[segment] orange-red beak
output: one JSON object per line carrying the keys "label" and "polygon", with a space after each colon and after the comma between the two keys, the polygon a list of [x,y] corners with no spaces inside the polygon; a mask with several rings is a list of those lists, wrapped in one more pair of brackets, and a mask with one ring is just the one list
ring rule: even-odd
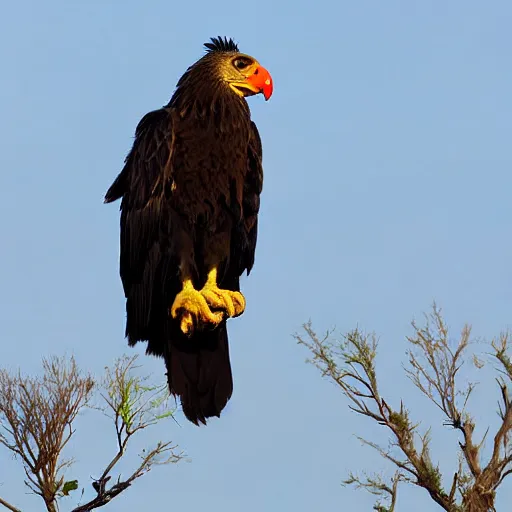
{"label": "orange-red beak", "polygon": [[264,96],[266,101],[270,98],[273,92],[273,83],[272,78],[269,72],[262,66],[258,66],[255,71],[254,74],[247,78],[247,83],[248,83],[260,91]]}

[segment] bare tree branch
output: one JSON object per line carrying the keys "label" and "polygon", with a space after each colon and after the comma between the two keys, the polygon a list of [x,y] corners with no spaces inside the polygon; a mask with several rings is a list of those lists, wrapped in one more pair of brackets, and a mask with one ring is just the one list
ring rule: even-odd
{"label": "bare tree branch", "polygon": [[[485,466],[481,459],[481,448],[487,434],[478,442],[474,439],[475,422],[467,411],[468,401],[475,386],[472,382],[463,387],[458,386],[458,374],[465,361],[471,341],[471,328],[466,324],[456,342],[452,341],[440,311],[435,304],[423,327],[413,322],[413,335],[408,337],[411,348],[407,353],[409,365],[403,369],[409,378],[420,391],[442,411],[446,418],[446,424],[461,432],[459,472],[455,473],[448,494],[442,487],[442,475],[430,457],[430,429],[422,436],[418,431],[418,425],[411,422],[408,411],[402,402],[396,410],[380,395],[375,365],[377,342],[374,335],[364,335],[358,330],[350,332],[340,341],[333,340],[330,331],[322,339],[317,336],[310,322],[304,325],[305,336],[296,335],[297,342],[307,347],[313,356],[311,361],[323,375],[338,385],[350,402],[349,408],[387,428],[393,436],[392,446],[402,452],[404,458],[398,458],[371,440],[360,439],[399,469],[395,475],[395,494],[390,493],[394,487],[370,477],[363,481],[353,475],[344,483],[351,483],[375,493],[396,496],[398,481],[405,480],[425,489],[433,500],[448,512],[479,512],[494,510],[495,491],[507,475],[512,474],[512,452],[510,439],[512,428],[512,404],[509,387],[512,383],[512,364],[509,354],[510,334],[503,334],[491,344],[502,378],[498,380],[501,396],[500,412],[501,423],[494,437],[492,455]],[[395,504],[392,498],[389,509],[378,503],[374,510],[392,511]],[[477,369],[483,365],[479,359],[473,356]]]}
{"label": "bare tree branch", "polygon": [[118,448],[117,452],[103,471],[100,477],[94,481],[92,485],[97,494],[91,501],[74,509],[73,512],[86,512],[105,505],[131,485],[133,481],[151,470],[154,465],[177,463],[184,457],[183,453],[175,453],[177,446],[169,442],[160,442],[150,451],[141,455],[142,462],[125,481],[119,476],[113,486],[107,487],[108,482],[112,479],[111,473],[117,464],[125,454],[129,441],[136,433],[156,423],[160,420],[172,416],[172,411],[164,407],[169,395],[166,385],[158,386],[149,386],[145,384],[146,378],[134,376],[136,356],[130,358],[126,357],[117,360],[113,368],[107,368],[103,386],[106,393],[101,393],[106,405],[103,409],[104,413],[113,420],[115,429]]}
{"label": "bare tree branch", "polygon": [[383,498],[384,500],[389,501],[389,507],[384,506],[379,500],[373,509],[379,512],[394,512],[396,504],[398,485],[400,481],[408,481],[408,478],[399,471],[397,471],[389,484],[385,483],[380,475],[368,476],[370,475],[365,474],[363,479],[352,473],[349,474],[349,478],[343,482],[343,485],[353,485],[357,488],[361,488],[375,495]]}
{"label": "bare tree branch", "polygon": [[[122,492],[131,486],[132,482],[150,470],[153,465],[160,464],[177,463],[184,457],[180,454],[175,454],[173,450],[177,447],[170,444],[172,443],[158,443],[156,447],[145,456],[137,469],[124,481],[118,479],[117,483],[108,489],[106,489],[106,485],[111,477],[106,475],[94,482],[93,486],[97,492],[97,497],[85,504],[77,507],[71,512],[87,512],[105,505]],[[157,463],[157,457],[164,454],[166,455],[166,459]],[[104,475],[109,474],[104,472]]]}
{"label": "bare tree branch", "polygon": [[0,499],[0,504],[12,512],[21,512],[21,510],[17,508],[1,498]]}
{"label": "bare tree branch", "polygon": [[[450,346],[448,331],[439,309],[434,304],[432,313],[426,317],[425,327],[420,327],[413,321],[414,335],[407,338],[413,348],[408,352],[410,368],[405,368],[406,373],[418,389],[438,407],[447,417],[447,424],[461,431],[464,437],[464,443],[460,444],[468,466],[475,479],[481,472],[479,457],[479,450],[473,439],[474,423],[469,415],[465,413],[465,407],[474,388],[474,384],[470,383],[464,392],[457,389],[456,380],[457,374],[464,362],[463,358],[470,342],[471,328],[467,325],[463,327],[459,340],[454,351]],[[463,405],[458,405],[458,396]],[[418,349],[419,355],[412,351]]]}
{"label": "bare tree branch", "polygon": [[[43,360],[43,377],[33,378],[0,370],[0,444],[13,453],[22,463],[26,477],[25,483],[31,491],[42,498],[48,512],[58,512],[58,499],[77,489],[79,481],[73,480],[65,481],[65,474],[74,460],[62,458],[62,451],[74,434],[73,422],[83,408],[90,405],[92,391],[95,385],[90,376],[82,376],[72,358],[68,361],[57,358]],[[100,409],[112,419],[116,433],[117,449],[115,454],[97,479],[92,484],[97,496],[88,502],[77,507],[75,511],[83,512],[104,506],[156,465],[178,463],[184,455],[175,451],[177,447],[170,442],[159,442],[149,451],[143,450],[140,463],[126,479],[117,476],[113,485],[108,485],[114,469],[126,452],[129,441],[135,434],[172,415],[172,410],[167,407],[169,396],[167,385],[150,386],[145,378],[134,376],[136,356],[131,358],[125,357],[118,360],[112,368],[107,368],[102,393],[104,404]],[[14,512],[21,512],[1,498],[0,504]]]}
{"label": "bare tree branch", "polygon": [[26,485],[34,493],[42,497],[49,512],[57,512],[56,497],[64,482],[62,470],[70,465],[71,461],[61,460],[61,453],[73,433],[72,424],[78,413],[89,401],[94,384],[90,376],[82,376],[73,358],[68,362],[60,358],[43,359],[43,377],[32,378],[24,376],[19,372],[13,376],[5,370],[0,370],[0,443],[17,456],[22,462],[27,478]]}

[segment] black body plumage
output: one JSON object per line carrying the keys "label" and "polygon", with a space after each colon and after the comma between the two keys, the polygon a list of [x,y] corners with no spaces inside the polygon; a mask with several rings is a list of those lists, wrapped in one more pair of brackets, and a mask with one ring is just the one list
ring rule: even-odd
{"label": "black body plumage", "polygon": [[186,337],[169,314],[169,309],[181,287],[179,269],[184,260],[190,267],[197,290],[204,285],[209,262],[219,262],[219,287],[239,292],[239,278],[244,271],[250,272],[253,265],[257,234],[257,219],[263,179],[261,142],[246,101],[219,80],[215,70],[224,52],[238,52],[233,40],[219,37],[205,44],[208,53],[183,75],[169,104],[144,116],[137,126],[133,146],[126,159],[124,167],[106,194],[105,203],[121,199],[120,273],[126,298],[126,335],[130,346],[141,341],[148,341],[147,352],[165,359],[170,392],[180,397],[184,413],[190,421],[205,423],[207,417],[219,416],[233,392],[226,321],[213,330],[195,332],[191,339]]}

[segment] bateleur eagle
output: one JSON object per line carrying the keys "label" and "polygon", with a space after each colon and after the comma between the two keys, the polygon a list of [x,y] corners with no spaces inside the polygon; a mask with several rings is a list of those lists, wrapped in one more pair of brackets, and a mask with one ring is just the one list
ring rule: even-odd
{"label": "bateleur eagle", "polygon": [[184,414],[193,424],[206,423],[207,418],[219,415],[232,395],[233,385],[228,346],[227,319],[241,315],[247,305],[238,283],[243,272],[250,273],[254,262],[260,201],[263,178],[261,141],[245,98],[261,92],[268,101],[273,91],[272,77],[256,59],[240,52],[233,40],[219,37],[205,44],[206,54],[188,69],[181,78],[169,103],[164,107],[146,114],[137,126],[133,146],[126,159],[124,167],[106,194],[104,202],[109,203],[121,198],[120,241],[120,274],[126,298],[126,336],[131,347],[140,341],[148,341],[146,353],[164,357],[170,393],[180,398]]}

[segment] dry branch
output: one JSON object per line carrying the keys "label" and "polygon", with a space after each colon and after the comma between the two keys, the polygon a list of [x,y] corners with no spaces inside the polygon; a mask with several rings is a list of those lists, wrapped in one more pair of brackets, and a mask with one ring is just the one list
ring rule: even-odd
{"label": "dry branch", "polygon": [[330,332],[320,339],[309,322],[304,325],[305,336],[296,335],[297,342],[308,348],[313,357],[309,362],[315,365],[323,375],[338,385],[349,401],[349,408],[387,427],[392,436],[392,447],[400,451],[403,458],[398,458],[371,440],[360,439],[366,444],[375,449],[399,470],[389,484],[368,476],[364,481],[352,475],[346,482],[380,495],[388,495],[389,509],[378,503],[375,510],[393,511],[399,482],[406,481],[425,489],[436,503],[449,512],[481,512],[493,510],[496,490],[506,477],[512,473],[512,452],[510,438],[512,427],[512,402],[509,396],[512,379],[512,363],[509,356],[510,334],[504,334],[491,343],[501,376],[499,381],[501,400],[500,410],[501,424],[494,437],[492,454],[486,465],[482,462],[481,449],[485,437],[479,441],[474,440],[475,421],[467,411],[468,401],[474,388],[474,383],[462,388],[458,385],[458,375],[471,342],[471,329],[466,324],[455,344],[450,339],[448,329],[439,309],[434,305],[423,326],[413,322],[413,335],[407,338],[411,348],[408,352],[408,364],[405,368],[406,374],[420,391],[441,410],[446,419],[445,424],[461,431],[462,439],[459,445],[462,460],[447,493],[442,486],[442,475],[430,456],[430,430],[421,436],[403,403],[394,410],[380,393],[375,365],[377,342],[375,335],[365,335],[358,330],[350,332],[339,341],[333,340]]}
{"label": "dry branch", "polygon": [[[12,374],[5,370],[0,370],[0,443],[22,463],[26,477],[25,483],[31,492],[42,498],[48,512],[57,512],[59,499],[78,488],[78,481],[65,481],[65,474],[74,461],[62,457],[63,450],[75,432],[73,423],[79,412],[89,405],[95,384],[89,375],[82,375],[73,359],[52,358],[43,360],[43,377],[27,377],[20,373]],[[131,358],[124,357],[118,360],[112,368],[107,368],[103,387],[105,391],[102,395],[105,405],[101,409],[113,420],[117,441],[117,450],[99,477],[92,483],[96,496],[90,501],[75,508],[73,512],[85,512],[105,505],[130,486],[135,480],[151,470],[153,466],[178,462],[184,455],[175,451],[177,447],[169,442],[158,442],[154,448],[142,451],[140,464],[123,480],[119,474],[111,485],[113,470],[126,452],[129,440],[137,433],[172,415],[172,411],[167,408],[168,393],[166,386],[148,386],[146,378],[134,376],[136,356]],[[0,497],[0,505],[12,512],[21,511]]]}
{"label": "dry branch", "polygon": [[169,396],[166,385],[160,386],[149,386],[145,384],[146,378],[137,377],[133,375],[137,356],[129,358],[125,357],[118,360],[112,369],[106,368],[106,375],[103,385],[105,391],[102,396],[106,405],[102,408],[104,413],[113,420],[116,433],[117,445],[117,452],[104,470],[99,478],[95,479],[92,485],[97,494],[95,498],[87,503],[76,508],[71,512],[86,512],[105,505],[116,496],[132,485],[133,481],[150,471],[153,466],[180,462],[184,455],[175,451],[177,447],[169,442],[158,442],[155,448],[140,456],[142,460],[140,464],[129,477],[123,481],[119,475],[114,485],[108,487],[108,483],[112,478],[111,474],[117,464],[125,454],[130,439],[138,432],[155,424],[162,419],[172,416],[172,411],[164,407]]}
{"label": "dry branch", "polygon": [[18,509],[6,501],[1,498],[0,499],[0,504],[12,512],[20,512],[22,511]]}
{"label": "dry branch", "polygon": [[56,498],[64,483],[64,471],[72,462],[61,457],[64,448],[74,433],[72,424],[78,413],[89,401],[94,384],[90,376],[82,376],[73,358],[69,362],[59,358],[43,359],[43,376],[35,378],[24,376],[19,372],[13,375],[5,370],[0,370],[0,444],[17,456],[22,463],[27,479],[25,483],[32,492],[42,497],[48,512],[57,512]]}

